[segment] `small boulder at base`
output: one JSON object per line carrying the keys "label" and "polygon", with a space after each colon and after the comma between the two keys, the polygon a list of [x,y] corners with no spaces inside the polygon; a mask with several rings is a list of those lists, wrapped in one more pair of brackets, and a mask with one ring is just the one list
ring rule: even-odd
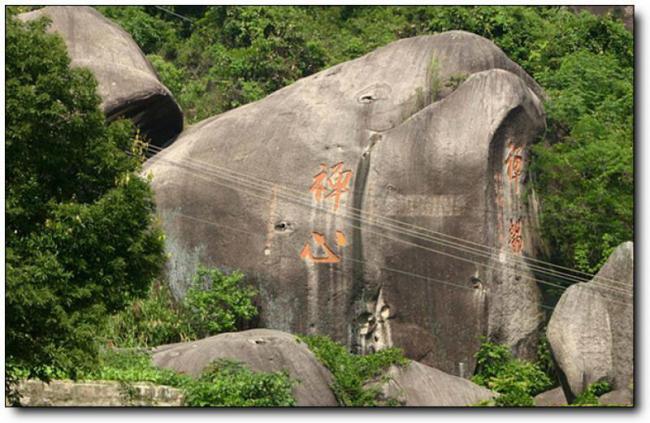
{"label": "small boulder at base", "polygon": [[605,394],[599,397],[599,402],[601,405],[616,406],[630,406],[634,404],[633,394],[631,390],[627,389],[618,389]]}
{"label": "small boulder at base", "polygon": [[297,406],[337,406],[337,402],[330,388],[332,377],[330,373],[318,360],[306,345],[290,334],[279,331],[266,329],[254,329],[247,331],[221,334],[197,341],[159,346],[154,350],[152,359],[155,365],[193,376],[198,376],[212,362],[218,359],[227,359],[241,362],[252,370],[260,372],[271,372],[286,371],[295,382],[293,393]]}
{"label": "small boulder at base", "polygon": [[626,242],[616,248],[600,271],[590,282],[574,284],[565,291],[557,305],[548,324],[547,335],[552,352],[560,371],[560,376],[567,399],[571,402],[591,384],[600,380],[610,381],[615,390],[632,389],[633,379],[633,242]]}
{"label": "small boulder at base", "polygon": [[535,406],[542,407],[553,407],[564,406],[568,405],[568,403],[562,387],[561,386],[556,388],[543,392],[534,397],[534,402]]}
{"label": "small boulder at base", "polygon": [[386,372],[387,381],[380,386],[381,392],[384,398],[395,400],[400,404],[406,406],[426,406],[430,407],[461,406],[469,406],[478,404],[482,401],[493,399],[497,395],[489,390],[477,385],[470,381],[462,378],[450,375],[439,370],[411,360],[405,367],[393,366]]}
{"label": "small boulder at base", "polygon": [[171,141],[183,130],[183,117],[182,112],[169,90],[160,82],[154,69],[130,35],[121,28],[104,17],[92,7],[80,6],[50,6],[19,15],[19,20],[28,21],[46,17],[51,20],[49,30],[61,36],[65,44],[73,66],[88,68],[94,75],[98,83],[98,92],[102,101],[101,106],[108,121],[123,117],[131,119],[140,130],[142,136],[153,145],[163,146]]}

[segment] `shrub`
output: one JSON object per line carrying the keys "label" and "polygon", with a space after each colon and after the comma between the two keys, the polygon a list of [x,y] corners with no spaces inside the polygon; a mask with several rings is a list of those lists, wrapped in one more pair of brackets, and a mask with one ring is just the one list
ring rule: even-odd
{"label": "shrub", "polygon": [[384,349],[368,355],[355,355],[348,352],[346,348],[325,336],[305,336],[298,338],[307,344],[321,362],[331,371],[334,378],[333,390],[340,405],[347,406],[377,406],[380,393],[378,388],[367,387],[368,383],[379,377],[392,365],[405,366],[408,362],[404,357],[400,349],[394,348]]}
{"label": "shrub", "polygon": [[577,396],[571,405],[574,406],[596,406],[600,405],[597,398],[612,390],[612,387],[610,383],[606,381],[600,381],[591,384],[586,388],[584,392]]}
{"label": "shrub", "polygon": [[242,286],[243,273],[236,271],[230,274],[226,274],[217,269],[210,269],[200,266],[192,284],[183,301],[183,312],[186,320],[192,331],[192,335],[197,338],[201,338],[215,334],[235,330],[249,320],[257,315],[257,309],[252,302],[252,298],[256,295],[256,291],[249,287]]}
{"label": "shrub", "polygon": [[167,285],[158,282],[154,283],[147,298],[134,300],[129,307],[111,318],[108,327],[106,338],[112,343],[121,347],[150,347],[167,343],[180,342],[198,339],[224,332],[240,329],[249,321],[257,315],[257,310],[252,301],[257,291],[242,284],[244,276],[240,271],[226,274],[217,269],[210,269],[200,266],[183,300],[179,302],[175,301]]}
{"label": "shrub", "polygon": [[484,342],[476,354],[477,364],[475,374],[472,378],[473,383],[484,386],[500,394],[494,401],[494,405],[503,407],[522,406],[533,406],[533,396],[546,390],[552,386],[551,380],[536,364],[514,359],[508,347],[490,342]]}
{"label": "shrub", "polygon": [[188,406],[200,407],[213,406],[236,407],[284,407],[296,405],[292,393],[292,387],[293,383],[286,372],[264,373],[256,373],[236,362],[225,360],[217,360],[204,370],[198,381],[188,385],[185,390],[186,395],[184,403]]}
{"label": "shrub", "polygon": [[181,342],[193,339],[192,331],[182,314],[181,305],[177,304],[166,284],[155,281],[151,286],[148,296],[143,299],[136,299],[124,310],[110,318],[107,327],[105,337],[109,343],[121,347],[150,347],[168,343]]}

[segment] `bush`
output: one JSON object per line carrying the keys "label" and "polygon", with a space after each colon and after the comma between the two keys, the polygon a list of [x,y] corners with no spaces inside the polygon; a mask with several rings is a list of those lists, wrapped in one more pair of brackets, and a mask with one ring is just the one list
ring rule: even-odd
{"label": "bush", "polygon": [[258,314],[252,300],[256,294],[255,290],[242,284],[244,276],[240,271],[226,274],[217,269],[210,269],[200,266],[183,300],[179,302],[175,301],[167,285],[154,282],[147,299],[135,299],[129,307],[111,318],[106,337],[110,343],[123,347],[149,347],[169,343],[188,341],[239,329]]}
{"label": "bush", "polygon": [[484,342],[476,354],[477,365],[472,381],[477,384],[488,388],[500,394],[494,401],[494,405],[502,407],[511,407],[534,406],[533,397],[538,394],[548,389],[552,386],[551,380],[538,365],[513,358],[508,347],[490,342]]}
{"label": "bush", "polygon": [[142,299],[136,299],[124,310],[110,318],[107,327],[105,337],[109,344],[121,347],[151,347],[163,344],[187,341],[193,339],[191,328],[183,317],[181,306],[177,304],[167,286],[155,280],[152,285],[146,298]]}
{"label": "bush", "polygon": [[379,377],[392,365],[405,366],[408,362],[404,357],[400,349],[394,348],[384,349],[368,355],[353,355],[343,346],[324,336],[305,336],[298,338],[307,344],[317,357],[331,372],[334,378],[333,390],[340,405],[347,406],[377,406],[380,393],[378,388],[370,388],[365,385]]}
{"label": "bush", "polygon": [[574,406],[596,406],[600,405],[598,398],[599,397],[611,391],[612,387],[610,383],[605,381],[600,381],[591,384],[586,388],[584,392],[577,396],[571,405]]}
{"label": "bush", "polygon": [[189,384],[185,390],[186,395],[185,402],[186,406],[203,407],[215,406],[234,407],[286,407],[295,405],[295,401],[292,395],[292,387],[293,383],[286,372],[264,373],[257,373],[250,370],[239,363],[226,360],[218,360],[210,365],[202,374],[197,382]]}
{"label": "bush", "polygon": [[153,196],[147,181],[137,175],[140,169],[140,159],[127,154],[134,146],[132,125],[123,120],[106,127],[96,91],[96,82],[88,70],[71,68],[64,44],[58,36],[46,33],[47,20],[22,23],[9,15],[6,31],[6,274],[6,360],[18,367],[29,369],[32,377],[48,378],[52,368],[74,377],[78,370],[92,365],[97,358],[96,329],[105,322],[107,314],[119,311],[134,298],[143,296],[164,262],[162,235],[155,223]]}

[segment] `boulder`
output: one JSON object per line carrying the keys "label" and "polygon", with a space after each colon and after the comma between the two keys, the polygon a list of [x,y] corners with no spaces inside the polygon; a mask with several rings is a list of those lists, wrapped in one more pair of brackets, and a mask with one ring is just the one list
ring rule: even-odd
{"label": "boulder", "polygon": [[197,341],[160,346],[154,350],[152,358],[155,365],[193,376],[198,376],[212,362],[218,359],[228,359],[241,362],[253,371],[266,372],[287,371],[290,377],[298,383],[292,389],[297,406],[337,406],[337,402],[330,388],[332,377],[330,373],[317,359],[307,346],[292,335],[278,331],[265,329],[254,329],[246,331],[233,333],[225,333]]}
{"label": "boulder", "polygon": [[[408,357],[455,375],[461,362],[471,374],[482,335],[510,346],[519,357],[534,358],[542,316],[540,293],[523,256],[536,256],[538,243],[530,203],[523,202],[529,145],[545,127],[540,87],[489,40],[467,32],[453,31],[397,41],[362,57],[309,76],[254,103],[205,120],[186,130],[171,147],[147,162],[144,171],[152,174],[158,210],[167,235],[166,248],[170,256],[168,278],[175,295],[182,296],[197,264],[241,269],[259,289],[260,326],[289,332],[325,334],[361,353],[393,345],[402,347]],[[477,244],[491,248],[476,253]]]}
{"label": "boulder", "polygon": [[379,385],[383,397],[392,399],[405,406],[424,407],[434,407],[467,406],[476,405],[482,401],[494,398],[496,394],[489,390],[473,383],[469,380],[447,374],[439,370],[417,362],[412,361],[405,367],[392,366],[386,373],[387,381]]}
{"label": "boulder", "polygon": [[45,17],[51,20],[49,30],[58,34],[63,38],[73,66],[89,68],[98,81],[98,92],[102,101],[101,106],[109,122],[122,117],[130,118],[140,130],[143,137],[154,145],[163,146],[170,142],[183,130],[183,116],[180,108],[167,88],[160,82],[154,69],[128,33],[91,7],[81,6],[50,6],[19,15],[20,19],[27,21]]}
{"label": "boulder", "polygon": [[600,404],[604,405],[615,406],[634,406],[634,401],[633,392],[629,389],[617,389],[600,396],[598,400]]}
{"label": "boulder", "polygon": [[566,289],[555,308],[548,325],[547,335],[553,356],[560,370],[560,376],[567,398],[571,402],[591,384],[600,380],[606,380],[612,383],[614,389],[630,389],[633,381],[633,243],[627,242],[617,247],[598,274],[589,283],[577,283]]}
{"label": "boulder", "polygon": [[534,397],[534,402],[535,406],[542,407],[555,407],[564,406],[568,405],[568,403],[562,387],[561,386],[542,393],[541,393]]}

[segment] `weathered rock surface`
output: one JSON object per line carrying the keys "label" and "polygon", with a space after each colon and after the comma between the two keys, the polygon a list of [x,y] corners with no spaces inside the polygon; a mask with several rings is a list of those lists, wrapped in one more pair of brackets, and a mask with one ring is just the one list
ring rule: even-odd
{"label": "weathered rock surface", "polygon": [[633,379],[633,242],[627,242],[618,246],[598,274],[589,283],[577,283],[568,288],[561,297],[548,324],[547,335],[554,358],[562,372],[561,377],[566,395],[570,402],[590,384],[600,380],[607,380],[612,382],[614,389],[630,389]]}
{"label": "weathered rock surface", "polygon": [[[326,334],[362,353],[393,345],[404,347],[406,356],[456,375],[461,362],[472,373],[480,335],[510,345],[519,356],[533,357],[542,316],[539,291],[526,264],[519,263],[513,271],[505,265],[512,256],[535,255],[536,239],[528,206],[522,202],[529,145],[545,126],[538,85],[490,41],[467,32],[452,32],[400,40],[353,61],[346,62],[301,80],[261,100],[203,121],[185,131],[173,145],[148,163],[144,171],[152,171],[158,209],[165,227],[170,260],[169,281],[176,294],[181,296],[197,263],[242,269],[260,288],[261,326],[290,332]],[[470,254],[465,250],[418,239],[426,233],[380,219],[378,215],[494,248],[485,255]]]}
{"label": "weathered rock surface", "polygon": [[600,404],[613,406],[615,405],[632,406],[634,403],[633,392],[629,389],[619,389],[607,393],[599,397],[598,400]]}
{"label": "weathered rock surface", "polygon": [[127,387],[117,382],[107,381],[77,382],[62,380],[53,380],[49,384],[38,380],[26,380],[19,383],[17,390],[21,395],[20,404],[25,407],[102,407],[181,406],[183,402],[183,395],[181,391],[171,387],[142,382],[131,384]]}
{"label": "weathered rock surface", "polygon": [[392,366],[387,372],[388,381],[379,386],[384,397],[392,399],[405,406],[468,406],[475,405],[482,401],[494,398],[496,394],[489,390],[462,378],[450,375],[441,371],[417,362],[411,361],[407,366],[403,367]]}
{"label": "weathered rock surface", "polygon": [[542,393],[541,393],[534,397],[534,402],[535,406],[542,407],[551,407],[566,406],[568,403],[562,387],[561,386]]}
{"label": "weathered rock surface", "polygon": [[307,346],[292,335],[278,331],[265,329],[254,329],[241,332],[222,334],[193,342],[166,345],[155,348],[152,359],[155,365],[193,376],[199,376],[204,368],[216,359],[230,359],[243,363],[253,371],[270,372],[287,371],[291,378],[298,382],[292,390],[298,406],[337,406],[337,402],[330,388],[332,377],[330,373],[317,359]]}
{"label": "weathered rock surface", "polygon": [[84,67],[91,70],[98,82],[98,91],[102,101],[102,108],[109,121],[122,117],[128,117],[140,128],[141,134],[155,145],[162,146],[168,143],[183,130],[183,117],[180,108],[169,91],[159,80],[154,69],[128,33],[104,17],[92,7],[80,6],[49,6],[34,11],[19,15],[19,18],[27,21],[47,16],[51,21],[50,30],[59,34],[64,40],[73,66]]}

